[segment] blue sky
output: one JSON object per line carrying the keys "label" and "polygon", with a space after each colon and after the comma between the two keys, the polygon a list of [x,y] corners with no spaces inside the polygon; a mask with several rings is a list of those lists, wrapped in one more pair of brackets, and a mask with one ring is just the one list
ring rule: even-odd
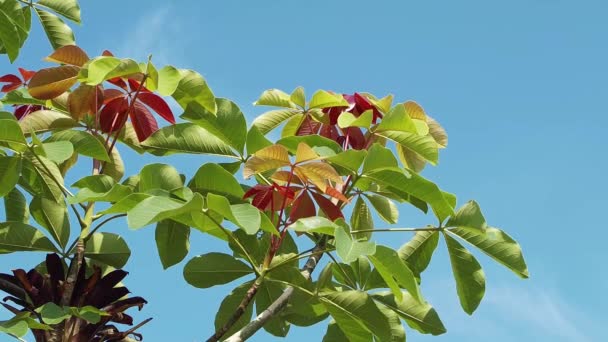
{"label": "blue sky", "polygon": [[[608,339],[605,328],[608,282],[605,270],[607,232],[602,213],[608,205],[605,195],[608,191],[605,131],[608,125],[605,100],[608,89],[608,23],[605,17],[608,7],[606,1],[520,0],[505,2],[473,1],[265,1],[82,1],[83,26],[76,28],[77,42],[93,56],[108,48],[120,56],[143,60],[151,52],[157,62],[195,69],[205,76],[216,95],[238,102],[250,121],[264,110],[250,105],[265,88],[279,88],[289,91],[301,84],[311,93],[319,88],[345,92],[366,91],[381,95],[392,92],[398,100],[415,99],[448,130],[450,146],[442,152],[439,166],[425,169],[424,175],[458,196],[460,203],[476,198],[490,224],[504,229],[522,244],[532,278],[524,281],[477,252],[487,276],[486,299],[471,318],[460,310],[445,248],[441,243],[423,280],[425,298],[436,307],[449,331],[445,336],[429,337],[407,330],[409,341],[604,341]],[[142,331],[147,341],[202,341],[211,334],[214,314],[222,298],[235,284],[202,291],[188,286],[181,276],[183,263],[164,272],[154,250],[154,229],[131,231],[119,223],[108,230],[124,234],[134,253],[126,269],[131,272],[127,284],[132,292],[151,301],[136,318],[155,317]],[[34,69],[45,65],[40,59],[51,51],[37,25],[16,65]],[[211,251],[225,250],[223,246],[194,230],[189,257]],[[0,257],[0,270],[34,265],[42,256],[20,254]],[[326,325],[321,324],[311,329],[292,328],[288,341],[321,341]],[[400,226],[416,226],[434,221],[404,206]],[[191,175],[205,157],[171,157],[179,170]],[[125,152],[130,175],[155,158],[139,158]],[[381,235],[380,242],[396,247],[407,241],[410,235]],[[14,70],[4,57],[0,63],[0,74]],[[262,332],[251,341],[273,341],[273,337]]]}

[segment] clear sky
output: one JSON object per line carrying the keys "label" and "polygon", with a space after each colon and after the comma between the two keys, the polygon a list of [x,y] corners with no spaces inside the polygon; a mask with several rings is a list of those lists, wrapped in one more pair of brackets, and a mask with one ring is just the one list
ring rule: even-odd
{"label": "clear sky", "polygon": [[[250,105],[266,88],[279,88],[289,91],[301,84],[310,92],[320,88],[343,92],[366,91],[378,94],[393,93],[397,100],[415,99],[449,131],[449,147],[441,153],[440,166],[427,168],[423,173],[446,190],[457,194],[460,203],[476,198],[490,224],[504,229],[521,243],[532,277],[525,282],[477,252],[487,276],[486,298],[471,318],[460,310],[445,248],[442,242],[423,278],[423,294],[436,307],[449,332],[441,337],[422,336],[407,328],[408,341],[552,341],[607,341],[608,278],[606,270],[608,231],[602,213],[608,206],[606,142],[608,75],[608,3],[604,0],[423,1],[287,0],[226,1],[82,0],[83,25],[76,28],[77,42],[93,56],[108,48],[120,56],[144,60],[150,52],[157,63],[193,68],[205,76],[216,95],[238,102],[250,121],[264,109]],[[125,269],[131,272],[126,284],[132,292],[151,301],[136,318],[155,317],[142,331],[147,341],[202,341],[212,332],[213,318],[221,300],[236,284],[205,290],[193,289],[181,278],[183,263],[164,272],[155,251],[153,227],[130,232],[122,222],[108,229],[123,234],[134,252]],[[0,58],[0,75],[20,66],[35,69],[46,65],[40,60],[51,51],[37,24],[15,66]],[[0,271],[34,265],[43,255],[14,254],[0,257]],[[190,256],[225,249],[211,238],[193,230]],[[292,328],[288,341],[321,341],[326,324],[310,328]],[[180,171],[190,174],[206,161],[205,157],[171,157]],[[414,226],[435,221],[412,210],[403,207],[400,226]],[[151,157],[142,158],[125,152],[129,174],[137,173],[143,164],[157,160]],[[409,235],[379,235],[380,242],[396,247],[408,241]],[[262,332],[251,341],[272,341],[276,338]]]}

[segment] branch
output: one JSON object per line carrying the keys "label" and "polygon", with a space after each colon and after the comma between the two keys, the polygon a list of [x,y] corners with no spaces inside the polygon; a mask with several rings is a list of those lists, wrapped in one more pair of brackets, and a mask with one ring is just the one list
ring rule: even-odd
{"label": "branch", "polygon": [[[244,327],[224,341],[227,342],[241,342],[246,340],[253,335],[267,323],[271,319],[283,310],[287,306],[288,302],[294,291],[294,287],[288,287],[270,306]],[[312,274],[323,254],[325,247],[325,239],[322,239],[316,246],[313,251],[312,254],[302,269],[302,274],[306,279],[310,279]]]}

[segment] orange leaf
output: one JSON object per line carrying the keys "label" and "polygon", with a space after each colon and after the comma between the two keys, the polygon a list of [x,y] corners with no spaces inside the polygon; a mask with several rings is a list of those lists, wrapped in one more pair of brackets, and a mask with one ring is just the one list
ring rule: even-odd
{"label": "orange leaf", "polygon": [[82,49],[77,46],[73,45],[66,45],[55,50],[52,54],[45,58],[46,61],[77,66],[82,67],[90,59],[86,53]]}
{"label": "orange leaf", "polygon": [[343,195],[342,192],[341,192],[334,188],[330,186],[327,186],[325,192],[326,194],[343,202],[348,203],[351,201]]}
{"label": "orange leaf", "polygon": [[80,68],[66,65],[62,66],[42,69],[33,76],[28,85],[28,91],[32,97],[43,100],[52,99],[62,94],[68,90],[77,82],[77,78]]}
{"label": "orange leaf", "polygon": [[290,165],[289,156],[287,149],[280,145],[272,145],[258,151],[249,158],[245,164],[244,171],[244,177],[248,178],[255,174],[274,169]]}
{"label": "orange leaf", "polygon": [[82,118],[87,114],[91,114],[96,113],[103,103],[103,93],[99,86],[91,86],[82,84],[69,94],[67,106],[72,117],[78,120]]}
{"label": "orange leaf", "polygon": [[335,169],[328,164],[321,162],[317,162],[315,163],[310,163],[298,166],[295,170],[296,174],[302,179],[305,179],[317,186],[321,191],[325,192],[327,185],[327,180],[332,181],[338,184],[342,184],[343,182],[342,178],[335,170]]}
{"label": "orange leaf", "polygon": [[302,142],[300,142],[297,147],[296,156],[295,164],[296,162],[296,164],[312,160],[318,159],[319,155],[311,148],[306,144]]}
{"label": "orange leaf", "polygon": [[419,119],[425,121],[426,121],[426,115],[423,108],[417,103],[413,101],[408,101],[404,103],[404,106],[407,114],[413,119]]}

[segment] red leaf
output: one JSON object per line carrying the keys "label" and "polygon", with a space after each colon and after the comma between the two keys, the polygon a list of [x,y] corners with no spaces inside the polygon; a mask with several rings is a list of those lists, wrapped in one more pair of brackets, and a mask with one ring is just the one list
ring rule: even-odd
{"label": "red leaf", "polygon": [[119,127],[126,118],[128,107],[129,105],[127,99],[123,97],[114,98],[114,99],[107,103],[101,111],[99,120],[101,129],[106,133],[110,133],[114,131],[119,128]]}
{"label": "red leaf", "polygon": [[[129,78],[128,81],[129,86],[132,92],[134,92],[138,89],[140,88],[140,84],[141,84],[139,81],[132,78]],[[140,95],[141,93],[142,92],[151,92],[144,86],[142,86],[140,90]]]}
{"label": "red leaf", "polygon": [[7,74],[0,77],[0,82],[7,83],[17,83],[21,84],[22,83],[20,78],[17,76],[13,74]]}
{"label": "red leaf", "polygon": [[34,71],[27,70],[22,68],[18,68],[18,70],[22,76],[24,81],[25,82],[29,81],[36,72]]}
{"label": "red leaf", "polygon": [[344,133],[349,136],[349,145],[354,149],[360,150],[364,148],[366,140],[364,135],[359,127],[350,127],[345,129],[344,128]]}
{"label": "red leaf", "polygon": [[106,104],[112,100],[119,97],[125,97],[126,95],[125,93],[121,91],[116,89],[111,88],[109,89],[104,89],[103,94],[104,104]]}
{"label": "red leaf", "polygon": [[129,115],[135,131],[140,142],[144,141],[153,133],[158,130],[158,126],[156,121],[154,117],[146,107],[136,101],[133,106],[133,110]]}
{"label": "red leaf", "polygon": [[272,194],[274,190],[272,186],[261,185],[259,184],[251,188],[244,194],[243,199],[245,199],[253,196],[252,205],[261,210],[265,211],[268,206],[269,208],[270,201],[272,198]]}
{"label": "red leaf", "polygon": [[159,96],[153,93],[149,92],[141,92],[137,98],[166,120],[172,124],[175,124],[174,116],[170,108],[166,102]]}
{"label": "red leaf", "polygon": [[0,90],[0,92],[4,92],[7,93],[14,90],[19,88],[20,86],[21,88],[22,83],[10,83],[8,84],[3,86]]}
{"label": "red leaf", "polygon": [[108,82],[125,90],[128,90],[126,82],[123,79],[119,78],[115,78],[107,80]]}
{"label": "red leaf", "polygon": [[109,56],[113,57],[114,56],[113,53],[108,50],[104,50],[102,53],[102,56]]}
{"label": "red leaf", "polygon": [[21,119],[30,113],[43,109],[43,107],[38,105],[20,105],[22,106],[18,106],[14,112],[15,117],[19,120]]}
{"label": "red leaf", "polygon": [[294,222],[301,218],[311,217],[316,215],[316,210],[313,202],[310,196],[307,191],[303,191],[296,199],[293,203],[292,208],[290,214],[290,221]]}
{"label": "red leaf", "polygon": [[312,195],[319,206],[320,209],[324,212],[327,217],[333,221],[337,220],[339,218],[344,218],[340,208],[328,199],[321,195],[313,192]]}

